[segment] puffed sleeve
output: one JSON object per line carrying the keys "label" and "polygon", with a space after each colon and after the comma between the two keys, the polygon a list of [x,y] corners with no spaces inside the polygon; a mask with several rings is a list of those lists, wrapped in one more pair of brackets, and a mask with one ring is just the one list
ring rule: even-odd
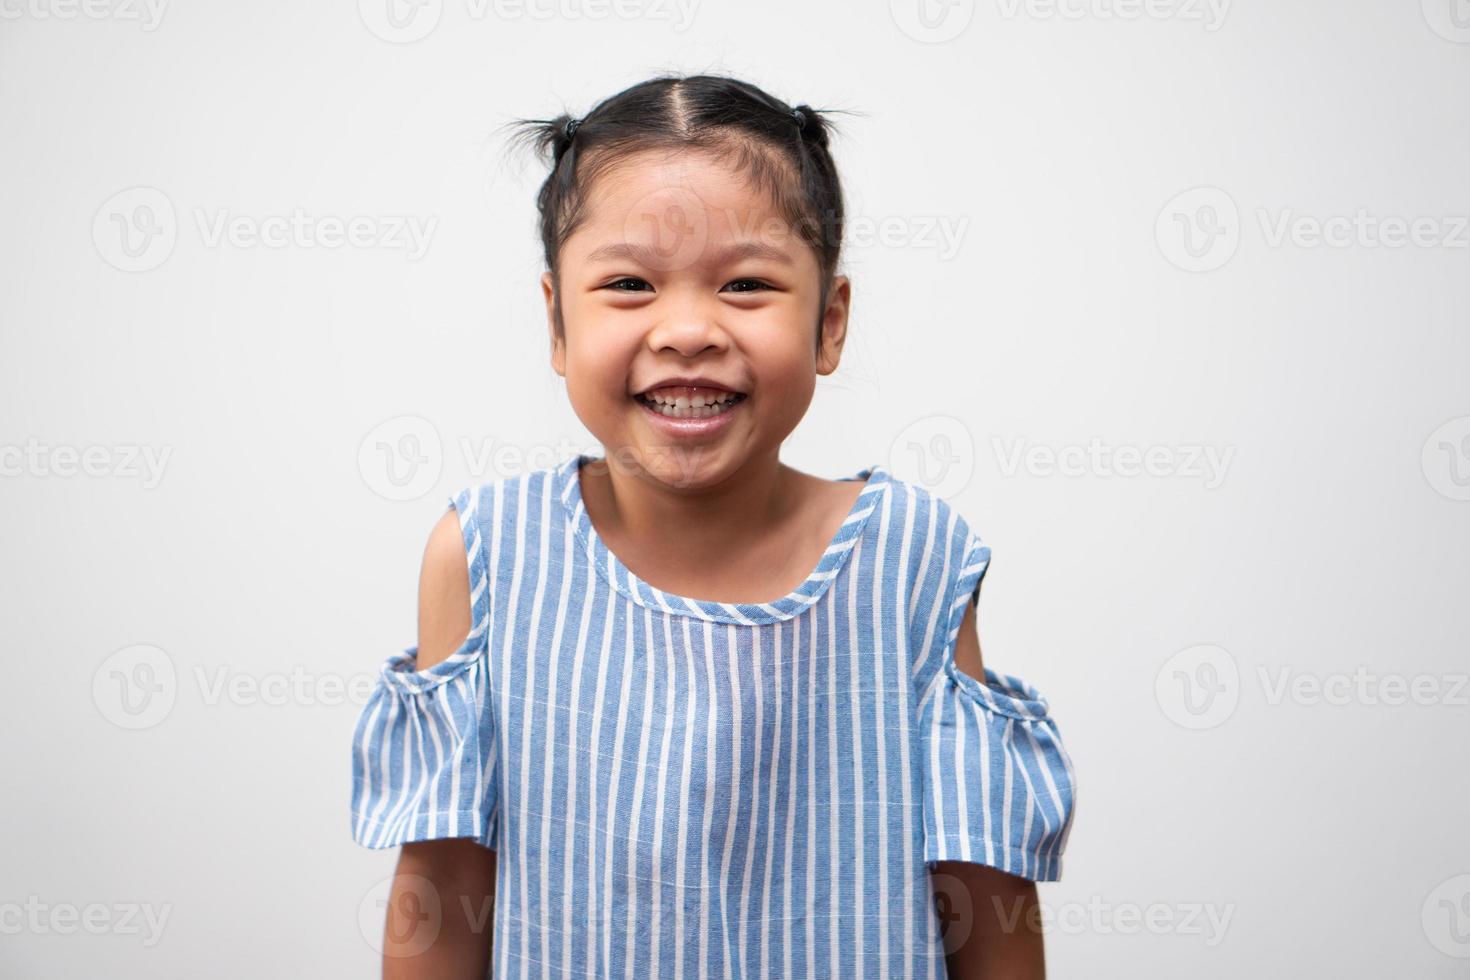
{"label": "puffed sleeve", "polygon": [[968,604],[978,601],[979,585],[990,559],[990,549],[961,521],[953,545],[945,595],[947,632],[921,699],[918,717],[922,752],[924,844],[926,862],[955,861],[983,864],[1036,882],[1060,879],[1062,855],[1071,826],[1075,799],[1074,771],[1045,698],[1022,680],[985,667],[983,681],[960,671],[953,654]]}
{"label": "puffed sleeve", "polygon": [[472,627],[461,647],[452,656],[423,670],[416,669],[417,645],[388,657],[356,724],[352,749],[352,835],[359,844],[376,849],[430,839],[470,837],[494,849],[498,819],[497,742],[488,672],[489,593],[479,489],[462,490],[449,499],[459,515],[469,565]]}

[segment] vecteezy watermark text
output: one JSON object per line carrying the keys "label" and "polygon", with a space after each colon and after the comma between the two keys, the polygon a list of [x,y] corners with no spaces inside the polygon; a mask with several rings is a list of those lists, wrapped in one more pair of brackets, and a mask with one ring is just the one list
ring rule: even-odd
{"label": "vecteezy watermark text", "polygon": [[[1378,213],[1361,206],[1348,213],[1309,214],[1290,207],[1275,209],[1257,207],[1253,211],[1263,244],[1272,249],[1394,250],[1403,248],[1449,250],[1470,249],[1470,215],[1402,215]],[[1155,237],[1161,253],[1173,266],[1189,272],[1210,272],[1226,266],[1239,249],[1247,225],[1232,195],[1219,187],[1201,186],[1176,194],[1161,210],[1155,220]]]}
{"label": "vecteezy watermark text", "polygon": [[1057,446],[1030,444],[1022,437],[1008,441],[993,436],[992,445],[1002,476],[1013,477],[1022,471],[1035,477],[1066,476],[1183,478],[1201,480],[1205,489],[1215,489],[1221,485],[1235,453],[1235,446],[1218,447],[1209,445],[1110,445],[1095,436],[1085,445],[1076,444]]}
{"label": "vecteezy watermark text", "polygon": [[1328,247],[1333,248],[1397,249],[1406,247],[1459,249],[1470,248],[1470,216],[1463,215],[1406,217],[1393,215],[1376,215],[1361,207],[1351,214],[1320,216],[1298,213],[1295,209],[1285,208],[1273,213],[1265,208],[1257,208],[1256,215],[1268,247],[1279,248],[1289,243],[1298,248]]}
{"label": "vecteezy watermark text", "polygon": [[1013,934],[1024,928],[1033,932],[1058,932],[1071,935],[1134,935],[1144,932],[1154,935],[1200,936],[1207,947],[1214,947],[1223,940],[1235,910],[1234,904],[1190,902],[1177,903],[1155,902],[1144,904],[1132,902],[1109,902],[1094,894],[1086,903],[1070,902],[1055,904],[1043,901],[1027,906],[1026,899],[1018,897],[1007,902],[994,894],[990,899],[1002,931]]}
{"label": "vecteezy watermark text", "polygon": [[226,243],[235,248],[342,248],[400,250],[411,262],[420,259],[426,253],[438,221],[437,216],[422,217],[408,214],[358,215],[346,218],[333,215],[311,215],[298,206],[288,216],[283,214],[261,216],[233,213],[227,209],[214,210],[195,209],[194,216],[202,242],[211,249]]}
{"label": "vecteezy watermark text", "polygon": [[[466,18],[476,22],[493,19],[499,22],[534,21],[600,21],[616,20],[671,24],[674,33],[683,33],[693,22],[701,0],[464,0],[463,13]],[[359,17],[367,30],[383,41],[399,44],[414,43],[430,35],[438,27],[444,11],[444,0],[358,0]]]}
{"label": "vecteezy watermark text", "polygon": [[[201,243],[205,248],[362,250],[399,251],[410,261],[420,261],[430,248],[439,217],[395,213],[342,215],[312,212],[297,205],[288,212],[257,214],[238,212],[228,208],[192,208],[193,223]],[[122,190],[103,203],[94,216],[92,231],[94,246],[104,261],[123,272],[144,272],[160,267],[172,255],[180,233],[180,220],[171,199],[158,188],[140,186]]]}
{"label": "vecteezy watermark text", "polygon": [[[1384,708],[1415,707],[1443,709],[1470,708],[1470,674],[1459,672],[1380,672],[1359,663],[1349,670],[1301,671],[1290,665],[1256,665],[1255,676],[1264,705],[1273,708],[1283,706],[1345,708],[1351,707]],[[1196,730],[1216,728],[1232,716],[1241,699],[1245,683],[1236,658],[1227,650],[1215,644],[1201,644],[1178,651],[1162,664],[1155,677],[1155,698],[1165,717],[1181,727]]]}
{"label": "vecteezy watermark text", "polygon": [[1147,20],[1193,22],[1202,24],[1205,31],[1212,33],[1222,28],[1233,0],[996,0],[1002,18],[1009,20],[1017,19],[1078,21],[1082,20],[1121,21]]}
{"label": "vecteezy watermark text", "polygon": [[23,445],[0,443],[0,477],[71,478],[79,475],[96,478],[140,479],[144,489],[155,489],[160,483],[174,447],[127,444],[78,446],[68,445],[48,445],[31,436]]}
{"label": "vecteezy watermark text", "polygon": [[0,934],[67,935],[83,932],[93,935],[143,935],[142,946],[151,948],[159,942],[173,908],[172,902],[159,905],[131,902],[106,903],[96,902],[81,904],[66,902],[46,902],[33,893],[23,902],[0,902]]}
{"label": "vecteezy watermark text", "polygon": [[100,21],[137,22],[145,33],[157,30],[163,18],[169,0],[0,0],[0,20],[18,20],[23,19],[68,21],[80,19]]}
{"label": "vecteezy watermark text", "polygon": [[[226,705],[234,707],[334,707],[346,704],[362,707],[369,701],[379,678],[377,670],[343,674],[312,672],[296,664],[284,671],[245,673],[223,664],[208,668],[197,663],[186,676],[192,681],[200,702],[207,707]],[[169,653],[155,646],[140,643],[114,652],[99,665],[93,675],[92,694],[94,706],[106,720],[123,729],[136,730],[150,729],[164,721],[172,711],[180,693],[179,673]]]}

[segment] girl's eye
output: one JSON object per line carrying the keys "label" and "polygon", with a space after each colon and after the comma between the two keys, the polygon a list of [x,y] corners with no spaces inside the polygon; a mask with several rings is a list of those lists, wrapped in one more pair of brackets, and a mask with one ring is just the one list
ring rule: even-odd
{"label": "girl's eye", "polygon": [[760,280],[747,278],[735,280],[728,284],[725,288],[735,292],[748,292],[772,289],[770,285]]}
{"label": "girl's eye", "polygon": [[613,281],[607,284],[606,288],[610,288],[616,291],[626,291],[631,292],[642,291],[646,288],[651,288],[649,283],[636,277],[626,276]]}

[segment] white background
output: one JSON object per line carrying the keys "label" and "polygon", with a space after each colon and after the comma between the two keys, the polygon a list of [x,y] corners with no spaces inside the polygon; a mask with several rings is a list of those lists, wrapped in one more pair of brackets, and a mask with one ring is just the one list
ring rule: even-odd
{"label": "white background", "polygon": [[[1027,678],[1048,696],[1079,773],[1079,808],[1061,883],[1042,886],[1052,976],[1465,977],[1470,962],[1470,704],[1470,603],[1470,229],[1470,7],[1463,0],[1194,2],[962,0],[857,4],[695,0],[606,8],[429,0],[393,29],[383,1],[136,4],[9,0],[0,3],[0,629],[8,661],[0,817],[0,975],[22,977],[365,977],[377,971],[374,894],[395,858],[349,840],[349,742],[364,678],[414,638],[416,574],[427,533],[455,489],[596,450],[548,363],[533,196],[543,170],[530,157],[510,157],[493,130],[512,117],[586,112],[596,100],[661,70],[734,72],[791,102],[854,110],[833,146],[848,190],[855,307],[848,353],[786,448],[787,463],[832,478],[878,462],[951,498],[995,550],[980,616],[987,665]],[[299,211],[309,223],[365,217],[380,238],[328,248],[329,231],[278,247],[211,236],[221,218],[248,229]],[[1162,448],[1152,475],[1077,456],[1095,439],[1103,450]],[[433,229],[420,256],[391,234],[394,215]],[[1311,238],[1313,221],[1347,233],[1333,246]],[[1421,217],[1418,243],[1384,244]],[[1066,473],[1045,466],[1048,451],[1083,464]],[[1396,705],[1394,682],[1430,695]],[[94,446],[89,475],[67,462]],[[1192,454],[1229,461],[1212,475]]]}

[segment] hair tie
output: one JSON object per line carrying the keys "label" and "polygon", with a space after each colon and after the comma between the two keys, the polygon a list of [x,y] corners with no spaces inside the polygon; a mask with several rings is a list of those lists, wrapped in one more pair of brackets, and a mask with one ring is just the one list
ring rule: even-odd
{"label": "hair tie", "polygon": [[799,109],[792,109],[792,116],[800,130],[804,132],[806,127],[806,115]]}
{"label": "hair tie", "polygon": [[581,120],[576,118],[570,118],[564,126],[564,133],[565,139],[569,142],[573,139],[580,124]]}

